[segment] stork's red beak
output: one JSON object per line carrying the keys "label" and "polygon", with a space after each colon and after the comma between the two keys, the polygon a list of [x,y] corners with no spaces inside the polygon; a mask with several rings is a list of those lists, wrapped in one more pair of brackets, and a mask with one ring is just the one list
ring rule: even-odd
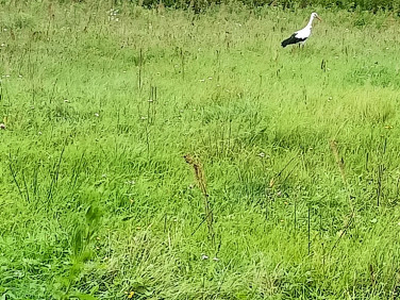
{"label": "stork's red beak", "polygon": [[321,21],[323,20],[317,15],[316,14],[316,18]]}

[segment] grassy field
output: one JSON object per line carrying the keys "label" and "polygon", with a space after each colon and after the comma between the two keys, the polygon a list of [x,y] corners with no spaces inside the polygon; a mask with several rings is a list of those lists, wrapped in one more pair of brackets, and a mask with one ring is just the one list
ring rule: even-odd
{"label": "grassy field", "polygon": [[[216,7],[199,16],[187,11],[148,10],[132,5],[111,6],[109,2],[56,4],[49,1],[12,2],[0,5],[0,88],[1,130],[0,159],[0,299],[368,299],[387,299],[400,297],[400,212],[399,199],[400,167],[399,86],[400,19],[387,14],[328,10],[320,8],[287,11],[274,7],[249,10],[236,5]],[[315,24],[313,35],[303,49],[280,47],[280,41],[305,25],[313,9],[325,20]]]}

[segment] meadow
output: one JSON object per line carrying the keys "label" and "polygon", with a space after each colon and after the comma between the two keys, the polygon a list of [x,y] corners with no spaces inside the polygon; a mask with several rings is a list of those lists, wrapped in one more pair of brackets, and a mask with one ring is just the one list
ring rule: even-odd
{"label": "meadow", "polygon": [[[272,6],[249,9],[239,4],[213,6],[203,13],[160,7],[149,9],[125,2],[116,4],[112,1],[62,2],[45,1],[3,1],[0,7],[0,124],[0,299],[396,299],[400,291],[400,217],[399,194],[400,174],[399,79],[400,19],[388,12],[373,13],[320,7],[284,9]],[[281,48],[280,41],[305,25],[312,11],[317,11],[324,22],[315,22],[312,36],[303,49],[293,47]]]}

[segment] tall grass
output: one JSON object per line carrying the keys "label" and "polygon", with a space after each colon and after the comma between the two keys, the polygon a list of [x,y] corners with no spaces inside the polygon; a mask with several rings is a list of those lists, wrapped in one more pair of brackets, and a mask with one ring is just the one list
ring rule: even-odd
{"label": "tall grass", "polygon": [[[317,7],[287,11],[275,6],[250,10],[234,4],[215,7],[204,14],[161,8],[149,10],[127,2],[4,2],[0,9],[1,109],[0,180],[0,295],[8,299],[62,299],[76,297],[83,299],[212,298],[219,299],[308,298],[396,298],[399,290],[397,262],[399,258],[399,118],[397,112],[399,101],[398,18],[382,12],[375,14]],[[315,25],[313,35],[303,49],[281,49],[280,41],[302,26],[314,9],[325,21]],[[203,176],[207,178],[207,190],[195,188],[199,183],[182,157],[188,153],[199,156]],[[207,222],[207,202],[213,219]]]}

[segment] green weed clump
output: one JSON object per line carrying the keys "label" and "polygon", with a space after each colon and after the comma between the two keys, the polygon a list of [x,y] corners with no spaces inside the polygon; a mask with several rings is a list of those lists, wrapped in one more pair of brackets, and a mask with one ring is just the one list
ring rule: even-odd
{"label": "green weed clump", "polygon": [[[399,190],[400,174],[399,113],[398,17],[381,10],[375,14],[356,10],[352,12],[320,6],[286,10],[274,5],[250,9],[234,3],[214,6],[202,14],[187,10],[173,10],[161,5],[151,10],[127,1],[1,1],[0,6],[0,136],[0,298],[9,299],[264,299],[357,298],[380,299],[397,298],[399,291]],[[324,21],[313,26],[313,35],[303,48],[281,48],[280,41],[305,24],[312,11],[317,11]]]}

